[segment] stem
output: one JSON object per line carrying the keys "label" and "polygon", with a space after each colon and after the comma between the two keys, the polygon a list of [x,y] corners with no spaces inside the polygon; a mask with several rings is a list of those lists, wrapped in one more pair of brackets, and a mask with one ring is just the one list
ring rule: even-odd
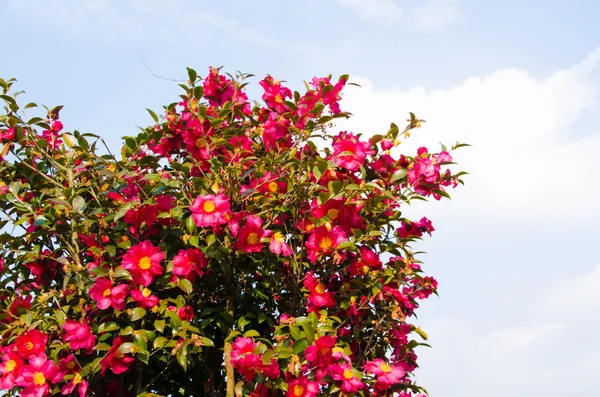
{"label": "stem", "polygon": [[[234,397],[235,393],[235,380],[234,369],[231,360],[232,345],[229,336],[232,331],[232,324],[228,330],[228,334],[224,344],[225,366],[227,382],[226,387],[226,397]],[[232,261],[228,267],[225,279],[227,288],[226,309],[228,314],[233,318],[234,312],[234,299],[233,278],[233,272]]]}

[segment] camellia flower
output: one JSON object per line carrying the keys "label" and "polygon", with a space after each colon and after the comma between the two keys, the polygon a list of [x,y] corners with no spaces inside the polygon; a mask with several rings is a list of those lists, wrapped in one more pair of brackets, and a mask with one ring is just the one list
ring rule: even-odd
{"label": "camellia flower", "polygon": [[190,306],[183,306],[177,310],[177,314],[179,318],[183,321],[190,321],[192,320],[194,315],[194,311],[192,307]]}
{"label": "camellia flower", "polygon": [[50,385],[62,381],[63,375],[53,361],[47,359],[46,355],[42,353],[36,356],[30,356],[28,360],[30,364],[23,367],[17,382],[18,385],[24,387],[19,394],[23,397],[40,397],[46,395],[50,389]]}
{"label": "camellia flower", "polygon": [[180,276],[186,278],[192,281],[196,278],[196,275],[202,276],[204,273],[204,269],[207,267],[208,261],[205,255],[199,249],[193,248],[185,250],[179,250],[178,254],[173,259],[173,275]]}
{"label": "camellia flower", "polygon": [[190,208],[196,226],[201,227],[214,227],[228,222],[227,218],[231,212],[229,198],[223,194],[217,196],[210,194],[202,196],[197,196]]}
{"label": "camellia flower", "polygon": [[63,339],[65,342],[69,342],[69,345],[73,350],[82,349],[89,351],[92,349],[95,344],[96,339],[89,326],[73,320],[67,319],[63,325],[63,329],[65,332]]}
{"label": "camellia flower", "polygon": [[362,142],[351,133],[341,132],[334,140],[333,144],[334,152],[332,158],[335,164],[350,171],[357,171],[362,164],[363,166],[367,156],[375,153],[375,151],[370,148],[370,142]]}
{"label": "camellia flower", "polygon": [[103,278],[97,278],[95,283],[89,291],[90,297],[96,301],[99,309],[104,310],[111,306],[116,310],[125,310],[127,294],[130,286],[125,284],[121,284],[113,287],[112,283],[109,279]]}
{"label": "camellia flower", "polygon": [[333,293],[327,291],[327,286],[321,283],[317,280],[312,272],[308,272],[304,280],[304,285],[310,292],[308,298],[310,305],[315,307],[309,307],[310,312],[315,308],[327,307],[331,307],[335,306],[335,301],[333,298]]}
{"label": "camellia flower", "polygon": [[15,342],[16,347],[19,354],[23,357],[28,357],[32,355],[36,355],[44,352],[45,350],[48,339],[47,335],[36,329],[33,329],[22,335],[17,338]]}
{"label": "camellia flower", "polygon": [[377,376],[377,382],[376,387],[381,390],[384,390],[395,384],[399,383],[406,373],[401,367],[394,365],[390,365],[381,359],[375,359],[365,364],[365,370],[370,373]]}
{"label": "camellia flower", "polygon": [[262,98],[269,107],[274,109],[281,113],[282,113],[288,110],[287,106],[284,102],[287,98],[291,98],[292,94],[290,89],[282,86],[278,80],[274,80],[272,76],[268,75],[262,80],[259,83],[264,90],[264,95],[263,93]]}
{"label": "camellia flower", "polygon": [[120,337],[116,337],[113,341],[113,343],[111,347],[104,358],[100,361],[101,367],[101,372],[103,376],[107,369],[109,369],[116,375],[125,372],[128,368],[135,360],[132,356],[128,356],[123,353],[117,352],[120,345],[126,341]]}
{"label": "camellia flower", "polygon": [[334,380],[342,382],[341,389],[342,391],[350,393],[355,393],[364,386],[363,382],[357,378],[351,366],[346,364],[338,364],[331,367],[331,375]]}
{"label": "camellia flower", "polygon": [[266,377],[273,379],[280,377],[280,370],[276,360],[272,359],[269,364],[264,364],[262,360],[263,353],[259,355],[255,354],[255,349],[259,350],[262,345],[260,342],[256,343],[255,344],[251,338],[239,337],[232,343],[231,362],[235,369],[248,381],[252,381],[257,373],[261,373]]}
{"label": "camellia flower", "polygon": [[287,397],[316,397],[320,390],[319,384],[317,382],[311,381],[305,376],[302,375],[297,378],[292,379],[287,382],[288,386]]}
{"label": "camellia flower", "polygon": [[11,389],[16,386],[16,380],[19,374],[21,369],[24,365],[24,362],[22,358],[17,352],[8,349],[2,354],[2,358],[3,362],[0,364],[0,373],[3,375],[0,379],[0,388],[7,390]]}
{"label": "camellia flower", "polygon": [[159,299],[156,295],[152,295],[152,291],[148,288],[144,288],[140,291],[141,290],[135,288],[130,291],[130,295],[139,306],[143,308],[152,308],[158,305]]}
{"label": "camellia flower", "polygon": [[235,249],[248,253],[259,252],[262,250],[263,245],[261,240],[265,234],[265,230],[262,229],[263,220],[259,216],[249,215],[244,226],[240,228],[237,241],[233,245]]}
{"label": "camellia flower", "polygon": [[60,370],[65,376],[65,381],[67,382],[61,389],[61,393],[64,395],[69,395],[77,388],[80,397],[85,397],[88,387],[88,382],[81,377],[81,368],[74,356],[72,354],[58,361]]}
{"label": "camellia flower", "polygon": [[269,247],[272,252],[279,255],[284,256],[288,256],[292,255],[292,251],[289,245],[285,242],[285,236],[281,232],[277,231],[271,235],[271,239]]}
{"label": "camellia flower", "polygon": [[161,275],[164,270],[160,263],[164,258],[164,254],[158,247],[154,247],[150,241],[144,241],[139,244],[130,248],[123,258],[122,267],[130,272],[135,283],[147,286],[151,284],[155,276]]}
{"label": "camellia flower", "polygon": [[308,253],[307,258],[315,264],[319,256],[332,252],[341,242],[346,241],[346,234],[342,231],[340,227],[336,226],[330,229],[325,226],[320,226],[312,230],[307,242],[306,241],[306,246]]}
{"label": "camellia flower", "polygon": [[332,360],[333,349],[336,343],[337,337],[333,336],[325,335],[315,340],[314,344],[307,347],[304,353],[307,360],[313,365],[317,366],[322,367],[326,366],[330,364]]}

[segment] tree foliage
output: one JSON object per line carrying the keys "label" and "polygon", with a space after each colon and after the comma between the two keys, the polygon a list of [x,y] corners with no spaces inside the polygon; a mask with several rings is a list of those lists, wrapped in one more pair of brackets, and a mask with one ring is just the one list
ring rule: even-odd
{"label": "tree foliage", "polygon": [[13,80],[0,80],[5,112],[0,117],[1,160],[0,165],[1,256],[0,303],[1,386],[9,395],[178,396],[408,396],[426,391],[413,382],[417,361],[415,350],[428,336],[412,323],[419,301],[436,292],[437,282],[424,274],[409,244],[434,230],[430,220],[406,220],[402,211],[410,201],[449,197],[445,189],[459,184],[462,173],[450,172],[451,152],[462,144],[433,153],[422,147],[415,155],[398,155],[395,148],[421,121],[412,114],[404,131],[392,123],[388,131],[369,138],[333,127],[336,119],[351,117],[340,109],[339,100],[349,77],[312,79],[303,94],[291,91],[269,75],[261,81],[263,102],[250,103],[244,89],[251,75],[227,75],[212,67],[204,80],[191,68],[180,99],[158,113],[148,110],[154,122],[136,136],[126,137],[118,160],[100,137],[89,133],[63,131],[59,107],[44,110],[31,118],[24,116],[39,109],[35,103],[19,106]]}

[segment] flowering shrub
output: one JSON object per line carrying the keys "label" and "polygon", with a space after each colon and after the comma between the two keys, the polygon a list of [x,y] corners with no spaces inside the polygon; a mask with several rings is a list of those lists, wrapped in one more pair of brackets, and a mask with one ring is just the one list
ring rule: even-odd
{"label": "flowering shrub", "polygon": [[119,161],[99,137],[89,133],[63,132],[59,106],[31,119],[24,115],[38,105],[19,106],[13,80],[0,80],[5,111],[0,117],[1,160],[0,165],[0,271],[0,387],[9,395],[36,397],[49,395],[104,396],[330,396],[413,396],[426,392],[413,381],[418,359],[415,350],[428,337],[411,322],[420,301],[436,292],[437,282],[424,274],[408,244],[435,230],[427,218],[412,221],[402,216],[403,209],[411,200],[447,197],[446,188],[458,185],[462,173],[452,173],[446,166],[452,162],[451,152],[462,144],[433,154],[423,147],[413,156],[392,154],[391,150],[421,122],[413,114],[403,132],[393,123],[388,132],[368,138],[349,131],[331,133],[335,119],[349,117],[338,104],[347,79],[313,78],[305,93],[293,92],[269,75],[261,81],[263,103],[250,103],[244,89],[248,75],[229,76],[212,67],[204,80],[191,70],[180,100],[165,107],[160,117],[150,110],[154,123],[134,137],[125,137]]}

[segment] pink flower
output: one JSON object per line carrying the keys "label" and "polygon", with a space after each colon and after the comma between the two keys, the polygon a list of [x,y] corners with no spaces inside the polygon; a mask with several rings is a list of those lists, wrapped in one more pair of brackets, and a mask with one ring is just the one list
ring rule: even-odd
{"label": "pink flower", "polygon": [[103,278],[97,278],[95,283],[89,291],[90,297],[96,301],[99,309],[104,310],[111,306],[116,310],[125,310],[127,294],[130,287],[125,284],[118,285],[113,287],[112,283],[109,279]]}
{"label": "pink flower", "polygon": [[247,253],[260,252],[262,251],[263,244],[261,240],[265,234],[265,230],[262,229],[263,220],[259,216],[249,215],[244,226],[240,229],[236,243],[233,245],[236,250],[242,251]]}
{"label": "pink flower", "polygon": [[311,364],[319,367],[323,367],[329,365],[332,361],[333,348],[334,348],[336,343],[337,337],[333,336],[334,337],[327,335],[320,337],[311,345],[307,347],[304,353],[306,358]]}
{"label": "pink flower", "polygon": [[292,379],[287,382],[288,386],[286,397],[315,397],[319,395],[320,389],[318,382],[311,381],[305,376],[302,375],[297,378]]}
{"label": "pink flower", "polygon": [[[23,358],[17,352],[7,349],[2,355],[2,359],[3,361],[0,365],[0,372],[2,376],[0,379],[0,389],[10,390],[16,386],[16,381],[19,375],[24,364]],[[13,348],[10,345],[9,348]]]}
{"label": "pink flower", "polygon": [[334,380],[342,382],[341,389],[342,391],[350,393],[354,393],[361,389],[364,385],[356,376],[351,366],[346,364],[338,364],[331,367],[331,375]]}
{"label": "pink flower", "polygon": [[290,148],[292,145],[291,135],[289,130],[290,124],[290,119],[281,116],[275,112],[271,112],[267,120],[263,125],[264,130],[262,136],[264,145],[266,151],[279,151],[286,148]]}
{"label": "pink flower", "polygon": [[376,385],[378,389],[383,390],[387,389],[391,386],[395,384],[399,383],[404,376],[405,372],[401,367],[387,364],[384,360],[380,359],[375,359],[370,361],[365,364],[365,370],[377,376],[377,383]]}
{"label": "pink flower", "polygon": [[113,340],[113,345],[107,353],[105,357],[100,361],[101,367],[101,372],[103,376],[107,369],[111,369],[114,374],[117,375],[126,371],[131,365],[135,360],[133,357],[118,352],[118,348],[126,341],[121,338],[122,337],[118,337]]}
{"label": "pink flower", "polygon": [[95,344],[96,339],[92,332],[91,328],[87,325],[73,320],[67,319],[63,325],[63,329],[65,333],[62,339],[66,342],[68,342],[72,350],[82,349],[89,351],[92,349]]}
{"label": "pink flower", "polygon": [[46,354],[41,354],[39,355],[29,357],[29,365],[24,366],[21,371],[20,377],[17,381],[18,385],[24,387],[19,394],[23,397],[40,397],[46,395],[50,389],[50,385],[62,381],[63,375],[52,360],[47,360]]}
{"label": "pink flower", "polygon": [[338,225],[330,229],[325,226],[320,226],[312,230],[307,242],[306,243],[306,247],[308,251],[307,257],[311,262],[315,263],[320,256],[330,253],[342,242],[347,240],[346,235]]}
{"label": "pink flower", "polygon": [[[334,294],[327,291],[327,286],[321,283],[317,280],[312,272],[308,272],[305,278],[303,283],[306,288],[310,291],[308,298],[310,304],[316,308],[327,307],[331,307],[335,306]],[[313,308],[308,308],[312,311]]]}
{"label": "pink flower", "polygon": [[18,352],[21,356],[25,358],[34,355],[42,354],[45,350],[48,339],[48,335],[47,335],[36,329],[33,329],[24,334],[20,336],[15,340],[15,344]]}
{"label": "pink flower", "polygon": [[217,196],[210,194],[196,197],[190,209],[192,212],[192,216],[195,222],[198,227],[214,227],[228,222],[228,217],[231,213],[230,208],[230,199],[223,194]]}
{"label": "pink flower", "polygon": [[159,299],[156,295],[152,295],[152,291],[148,288],[144,288],[140,291],[141,290],[135,288],[130,291],[131,296],[134,300],[140,307],[148,309],[157,306]]}
{"label": "pink flower", "polygon": [[192,307],[190,306],[185,306],[180,308],[179,308],[177,312],[178,317],[183,321],[190,321],[193,319],[194,315],[194,311]]}
{"label": "pink flower", "polygon": [[278,231],[272,234],[270,243],[269,247],[272,252],[279,255],[284,256],[288,256],[292,255],[292,251],[289,245],[285,242],[285,236],[280,232]]}
{"label": "pink flower", "polygon": [[259,82],[259,83],[264,90],[264,95],[263,93],[262,98],[265,102],[270,108],[274,109],[280,113],[287,111],[288,109],[284,102],[287,98],[291,98],[292,94],[290,89],[282,86],[279,81],[274,79],[269,75]]}
{"label": "pink flower", "polygon": [[207,267],[208,261],[204,254],[199,249],[193,248],[185,250],[180,250],[173,260],[173,275],[179,276],[190,279],[190,281],[193,281],[197,275],[203,276],[205,267]]}
{"label": "pink flower", "polygon": [[131,273],[134,283],[146,286],[150,285],[153,281],[154,277],[162,274],[164,270],[160,263],[164,258],[164,254],[158,247],[154,247],[150,241],[144,241],[139,244],[131,247],[123,258],[122,267]]}
{"label": "pink flower", "polygon": [[375,153],[375,151],[370,148],[370,142],[361,142],[351,133],[341,132],[334,140],[333,146],[334,152],[332,158],[335,164],[350,171],[357,171],[362,164],[363,166],[367,156]]}

